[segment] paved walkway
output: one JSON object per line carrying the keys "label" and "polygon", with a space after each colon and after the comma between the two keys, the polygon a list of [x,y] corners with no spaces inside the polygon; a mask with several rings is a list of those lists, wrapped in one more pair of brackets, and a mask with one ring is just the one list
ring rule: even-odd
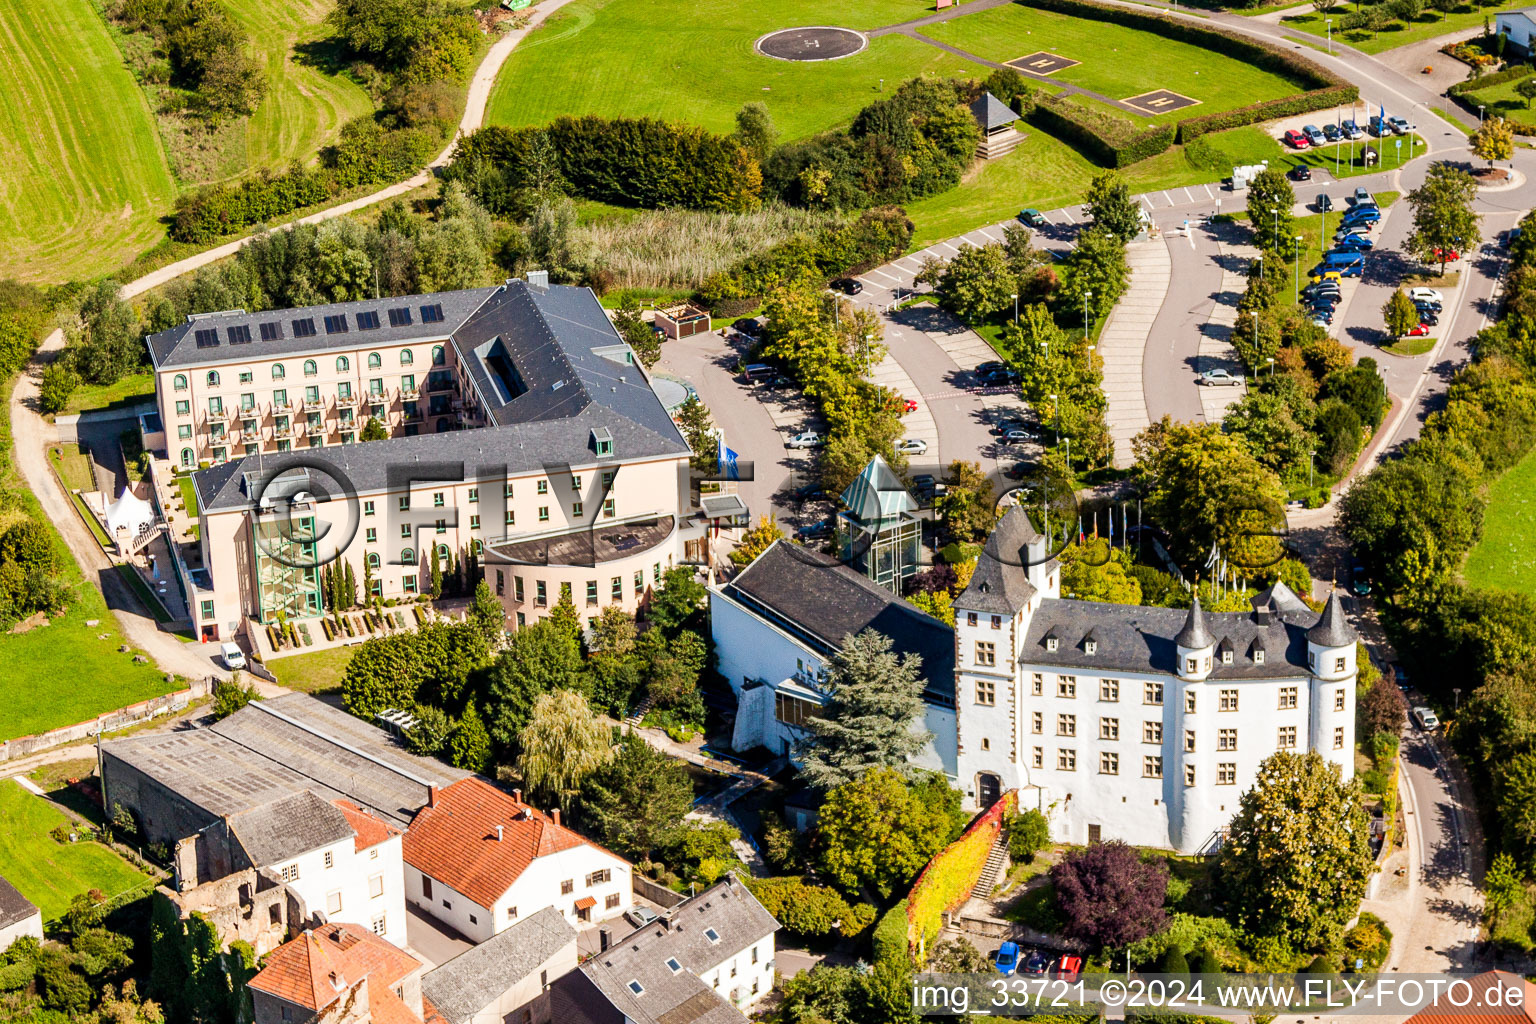
{"label": "paved walkway", "polygon": [[1171,257],[1167,243],[1160,237],[1129,243],[1125,256],[1132,270],[1128,290],[1111,312],[1100,334],[1097,351],[1103,362],[1103,387],[1107,402],[1106,416],[1114,448],[1114,466],[1127,469],[1133,462],[1131,439],[1150,425],[1144,386],[1144,363],[1147,344],[1154,322],[1167,294],[1171,277]]}
{"label": "paved walkway", "polygon": [[[1245,369],[1230,340],[1237,315],[1237,304],[1247,287],[1246,268],[1258,252],[1257,246],[1241,245],[1220,245],[1221,284],[1207,321],[1200,335],[1195,372],[1201,374],[1214,369],[1224,369],[1235,376],[1244,375]],[[1200,397],[1203,417],[1209,424],[1222,422],[1228,408],[1246,396],[1248,388],[1244,386],[1200,387]]]}

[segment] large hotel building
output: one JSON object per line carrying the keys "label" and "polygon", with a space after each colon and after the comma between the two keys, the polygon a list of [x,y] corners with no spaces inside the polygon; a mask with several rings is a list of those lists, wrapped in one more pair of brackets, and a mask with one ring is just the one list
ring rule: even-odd
{"label": "large hotel building", "polygon": [[[383,598],[407,598],[427,590],[430,558],[475,555],[507,609],[508,627],[534,621],[568,592],[584,617],[614,603],[631,610],[669,566],[705,560],[706,523],[697,513],[688,475],[689,447],[637,360],[589,289],[548,284],[542,274],[494,287],[258,313],[237,310],[189,317],[186,323],[148,337],[166,459],[177,471],[192,474],[201,529],[187,602],[199,638],[228,639],[247,618],[263,622],[325,613],[319,563],[337,555]],[[387,440],[361,441],[370,419],[383,428]]]}

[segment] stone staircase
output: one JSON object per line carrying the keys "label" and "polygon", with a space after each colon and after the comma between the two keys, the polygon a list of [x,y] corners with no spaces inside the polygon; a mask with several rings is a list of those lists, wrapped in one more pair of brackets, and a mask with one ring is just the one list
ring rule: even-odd
{"label": "stone staircase", "polygon": [[974,898],[990,899],[994,892],[999,881],[1003,878],[1008,856],[1007,842],[1004,834],[999,834],[990,851],[982,872],[972,894]]}
{"label": "stone staircase", "polygon": [[653,698],[647,695],[635,705],[628,716],[623,720],[625,724],[634,727],[639,727],[644,718],[653,707]]}

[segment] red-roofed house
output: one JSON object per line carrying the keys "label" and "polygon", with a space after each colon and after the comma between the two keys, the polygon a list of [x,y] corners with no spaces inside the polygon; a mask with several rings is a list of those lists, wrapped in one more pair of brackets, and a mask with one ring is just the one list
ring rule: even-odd
{"label": "red-roofed house", "polygon": [[403,847],[406,900],[478,943],[539,910],[553,906],[576,928],[624,914],[632,905],[630,863],[559,824],[559,810],[549,817],[481,779],[472,776],[433,792],[427,806],[418,811],[406,834]]}
{"label": "red-roofed house", "polygon": [[317,1024],[421,1024],[425,1015],[421,990],[422,962],[361,927],[333,922],[310,930],[274,950],[249,985],[252,994],[255,1024],[313,1021]]}

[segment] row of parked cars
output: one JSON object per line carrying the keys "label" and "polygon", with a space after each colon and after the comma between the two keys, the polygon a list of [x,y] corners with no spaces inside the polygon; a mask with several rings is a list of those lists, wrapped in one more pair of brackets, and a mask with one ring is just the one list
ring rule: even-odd
{"label": "row of parked cars", "polygon": [[1018,974],[1044,975],[1051,974],[1063,977],[1076,977],[1082,970],[1083,962],[1081,957],[1070,954],[1057,956],[1038,949],[1026,949],[1011,941],[1005,941],[991,955],[992,962],[1000,974],[1007,976]]}
{"label": "row of parked cars", "polygon": [[[1334,239],[1333,247],[1323,254],[1321,261],[1309,273],[1309,284],[1304,294],[1304,299],[1313,323],[1322,327],[1332,323],[1335,310],[1341,299],[1341,279],[1362,276],[1366,256],[1373,248],[1374,243],[1365,235],[1381,218],[1380,210],[1368,190],[1358,186],[1350,200],[1351,205],[1342,215]],[[1319,195],[1317,205],[1324,211],[1331,209],[1333,204],[1326,195]]]}
{"label": "row of parked cars", "polygon": [[1395,135],[1405,135],[1415,130],[1416,126],[1400,116],[1388,117],[1374,116],[1368,119],[1366,130],[1362,130],[1354,120],[1346,119],[1335,125],[1331,124],[1322,126],[1307,125],[1300,129],[1292,129],[1285,132],[1281,140],[1292,149],[1300,150],[1336,142],[1358,140],[1367,134],[1379,138]]}

